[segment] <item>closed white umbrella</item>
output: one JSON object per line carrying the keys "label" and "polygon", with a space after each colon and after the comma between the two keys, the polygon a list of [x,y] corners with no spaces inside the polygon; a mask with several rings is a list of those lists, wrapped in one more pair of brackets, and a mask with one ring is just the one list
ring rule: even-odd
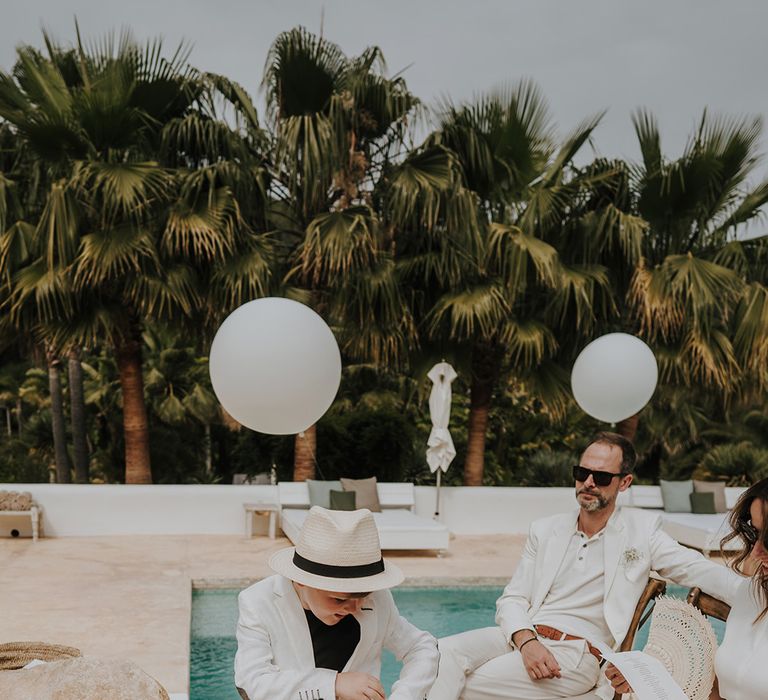
{"label": "closed white umbrella", "polygon": [[445,362],[439,362],[429,371],[428,376],[433,383],[429,401],[430,416],[433,426],[427,443],[426,458],[431,471],[437,474],[436,486],[437,490],[435,517],[439,517],[440,503],[440,490],[441,474],[447,471],[448,467],[456,455],[456,451],[448,429],[451,407],[451,384],[458,375],[451,365]]}

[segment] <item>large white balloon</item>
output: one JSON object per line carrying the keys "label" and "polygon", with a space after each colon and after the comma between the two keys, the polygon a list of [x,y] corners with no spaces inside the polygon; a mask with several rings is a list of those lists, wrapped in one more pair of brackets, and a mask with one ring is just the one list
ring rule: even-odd
{"label": "large white balloon", "polygon": [[642,409],[653,396],[658,377],[658,366],[652,350],[639,338],[625,333],[611,333],[598,338],[585,347],[577,358],[572,369],[571,382],[574,397],[579,406],[588,414],[600,420],[615,423],[630,417]]}
{"label": "large white balloon", "polygon": [[228,316],[217,331],[210,350],[209,368],[213,389],[223,407],[240,423],[257,431],[272,434],[296,434],[310,427],[327,411],[334,399],[340,383],[341,361],[339,349],[333,333],[320,316],[307,306],[285,298],[263,298],[243,304]]}

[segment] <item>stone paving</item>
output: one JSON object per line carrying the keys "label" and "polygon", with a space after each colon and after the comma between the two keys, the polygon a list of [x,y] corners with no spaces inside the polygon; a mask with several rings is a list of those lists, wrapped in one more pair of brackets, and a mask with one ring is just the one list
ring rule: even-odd
{"label": "stone paving", "polygon": [[[69,645],[81,649],[85,655],[132,660],[163,684],[170,693],[188,693],[189,680],[189,645],[192,587],[242,587],[271,573],[266,563],[271,553],[290,544],[288,539],[260,537],[176,535],[172,536],[125,536],[44,538],[35,543],[28,539],[0,539],[0,642],[39,641]],[[385,555],[400,565],[411,582],[426,584],[448,580],[452,583],[504,583],[510,578],[522,551],[525,535],[456,536],[444,557],[432,552],[389,552]]]}

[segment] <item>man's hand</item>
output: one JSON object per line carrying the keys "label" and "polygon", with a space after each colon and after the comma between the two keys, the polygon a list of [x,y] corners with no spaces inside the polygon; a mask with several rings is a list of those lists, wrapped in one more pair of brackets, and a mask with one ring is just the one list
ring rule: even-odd
{"label": "man's hand", "polygon": [[616,667],[609,663],[606,667],[605,674],[616,692],[624,694],[625,693],[630,693],[633,691],[621,673]]}
{"label": "man's hand", "polygon": [[525,668],[532,680],[540,680],[561,677],[561,670],[559,665],[551,651],[542,643],[537,640],[526,643],[520,651]]}
{"label": "man's hand", "polygon": [[366,673],[356,672],[346,672],[344,673],[339,673],[336,678],[335,689],[336,696],[338,700],[386,700],[383,687],[379,679]]}

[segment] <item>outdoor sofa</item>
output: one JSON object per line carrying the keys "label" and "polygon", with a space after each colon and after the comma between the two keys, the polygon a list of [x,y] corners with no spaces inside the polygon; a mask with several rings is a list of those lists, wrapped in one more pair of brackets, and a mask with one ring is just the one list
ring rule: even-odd
{"label": "outdoor sofa", "polygon": [[[681,544],[701,550],[707,556],[713,551],[720,551],[720,541],[730,530],[728,523],[731,509],[745,488],[741,487],[725,487],[726,505],[729,510],[724,513],[704,514],[669,512],[663,510],[661,487],[657,485],[634,485],[620,495],[619,505],[630,507],[658,510],[662,517],[662,528],[672,537]],[[742,547],[741,541],[737,538],[726,544],[725,551],[736,551]]]}
{"label": "outdoor sofa", "polygon": [[[439,522],[415,514],[415,492],[413,483],[378,482],[377,486],[378,496],[382,511],[373,513],[379,533],[382,550],[447,550],[449,546],[449,532],[446,526]],[[278,489],[281,527],[286,536],[295,544],[310,506],[309,490],[306,482],[279,482]]]}

